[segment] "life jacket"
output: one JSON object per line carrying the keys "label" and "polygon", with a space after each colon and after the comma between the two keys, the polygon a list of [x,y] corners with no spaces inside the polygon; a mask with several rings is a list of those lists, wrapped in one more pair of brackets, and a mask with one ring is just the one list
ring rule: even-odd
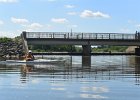
{"label": "life jacket", "polygon": [[25,56],[25,60],[30,61],[30,60],[34,60],[34,58],[32,54],[28,54]]}

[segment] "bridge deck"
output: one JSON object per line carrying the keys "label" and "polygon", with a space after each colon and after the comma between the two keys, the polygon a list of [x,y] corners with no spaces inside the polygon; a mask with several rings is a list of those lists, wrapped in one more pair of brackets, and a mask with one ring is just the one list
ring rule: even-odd
{"label": "bridge deck", "polygon": [[59,32],[26,32],[26,38],[49,38],[53,39],[56,38],[71,39],[122,39],[120,40],[124,39],[122,40],[126,39],[124,40],[129,39],[127,40],[131,39],[132,40],[139,39],[140,35],[139,34],[135,34],[121,33],[75,33]]}

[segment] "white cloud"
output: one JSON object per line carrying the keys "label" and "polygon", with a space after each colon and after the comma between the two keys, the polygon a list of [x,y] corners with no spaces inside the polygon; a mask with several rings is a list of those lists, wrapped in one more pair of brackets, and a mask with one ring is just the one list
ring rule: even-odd
{"label": "white cloud", "polygon": [[32,31],[37,30],[43,27],[44,26],[38,23],[33,23],[29,25],[24,26],[26,27],[26,31]]}
{"label": "white cloud", "polygon": [[32,23],[30,26],[30,28],[37,29],[42,27],[44,25],[42,25],[38,23]]}
{"label": "white cloud", "polygon": [[51,21],[57,23],[63,24],[69,22],[66,18],[52,18]]}
{"label": "white cloud", "polygon": [[0,3],[14,3],[18,2],[18,0],[0,0]]}
{"label": "white cloud", "polygon": [[29,23],[29,21],[27,19],[17,18],[12,17],[11,20],[13,23],[19,24],[23,25]]}
{"label": "white cloud", "polygon": [[140,28],[140,24],[139,24],[135,26],[138,28]]}
{"label": "white cloud", "polygon": [[17,34],[17,32],[7,31],[0,31],[0,37],[10,37],[11,38],[16,36],[20,34]]}
{"label": "white cloud", "polygon": [[0,25],[3,25],[4,23],[1,19],[0,21]]}
{"label": "white cloud", "polygon": [[66,8],[74,8],[76,6],[72,5],[65,5]]}
{"label": "white cloud", "polygon": [[78,13],[74,12],[69,12],[66,14],[71,15],[76,15]]}
{"label": "white cloud", "polygon": [[81,13],[80,17],[85,18],[109,18],[111,17],[107,14],[105,14],[99,11],[95,12],[89,10],[85,10]]}

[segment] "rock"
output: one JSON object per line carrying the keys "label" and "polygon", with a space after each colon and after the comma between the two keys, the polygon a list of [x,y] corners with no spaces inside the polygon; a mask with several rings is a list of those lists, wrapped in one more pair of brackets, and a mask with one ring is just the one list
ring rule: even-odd
{"label": "rock", "polygon": [[135,48],[137,48],[137,46],[130,46],[126,49],[126,53],[134,53],[135,52]]}
{"label": "rock", "polygon": [[15,55],[14,56],[23,54],[23,47],[22,43],[10,42],[6,42],[8,43],[0,43],[0,56],[7,56],[7,55],[11,56]]}

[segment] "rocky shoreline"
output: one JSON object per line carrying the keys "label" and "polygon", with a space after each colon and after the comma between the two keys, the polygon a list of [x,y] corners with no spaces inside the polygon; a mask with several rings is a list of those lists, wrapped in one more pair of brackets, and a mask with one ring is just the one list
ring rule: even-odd
{"label": "rocky shoreline", "polygon": [[18,57],[23,55],[24,53],[23,47],[22,43],[18,43],[13,41],[12,42],[8,42],[4,43],[5,42],[2,43],[1,41],[0,46],[0,57],[14,57],[12,56]]}

